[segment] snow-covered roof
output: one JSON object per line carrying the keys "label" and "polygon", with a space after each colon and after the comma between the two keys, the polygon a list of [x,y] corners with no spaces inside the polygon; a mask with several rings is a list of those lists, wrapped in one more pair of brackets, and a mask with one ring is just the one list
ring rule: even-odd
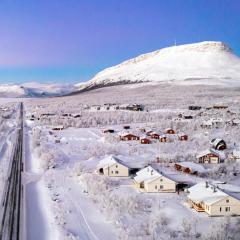
{"label": "snow-covered roof", "polygon": [[214,184],[215,185],[219,186],[217,187],[224,191],[227,191],[229,193],[240,193],[240,186],[232,185],[234,184],[229,184],[225,182],[219,182],[215,184],[215,181]]}
{"label": "snow-covered roof", "polygon": [[125,166],[126,166],[121,160],[116,157],[112,155],[110,155],[105,158],[99,161],[98,165],[96,166],[99,168],[109,167],[117,163],[121,164]]}
{"label": "snow-covered roof", "polygon": [[166,128],[165,131],[174,130],[171,128]]}
{"label": "snow-covered roof", "polygon": [[150,133],[152,134],[150,135],[156,135],[154,134],[159,135],[160,135],[160,133],[154,131]]}
{"label": "snow-covered roof", "polygon": [[221,152],[211,148],[209,149],[208,149],[198,153],[196,157],[199,158],[204,156],[208,154],[213,154],[217,156],[221,159],[225,159],[226,157],[224,152]]}
{"label": "snow-covered roof", "polygon": [[219,138],[215,138],[217,139],[213,139],[212,138],[211,143],[213,146],[217,146],[219,143],[223,141],[224,143],[224,140]]}
{"label": "snow-covered roof", "polygon": [[53,126],[50,128],[55,129],[53,128],[59,129],[63,129],[65,127],[62,125],[56,125],[58,126]]}
{"label": "snow-covered roof", "polygon": [[130,159],[120,159],[117,157],[113,155],[110,155],[106,157],[99,161],[97,168],[104,168],[109,167],[117,163],[122,165],[128,168],[135,168],[139,169],[144,167],[145,165],[146,167],[146,162],[141,161],[139,162],[133,161]]}
{"label": "snow-covered roof", "polygon": [[152,180],[156,178],[156,177],[160,177],[161,175],[160,173],[150,166],[147,167],[141,170],[136,173],[137,176],[134,177],[134,180],[138,183],[142,183],[140,182],[146,181],[151,179]]}
{"label": "snow-covered roof", "polygon": [[164,134],[160,135],[160,138],[166,138],[166,136],[167,135]]}
{"label": "snow-covered roof", "polygon": [[196,157],[199,158],[205,156],[209,154],[211,154],[211,153],[210,149],[206,149],[206,150],[199,152]]}
{"label": "snow-covered roof", "polygon": [[130,131],[132,132],[128,131],[123,131],[116,133],[120,136],[124,136],[131,135],[137,136],[139,135],[135,132],[137,131]]}
{"label": "snow-covered roof", "polygon": [[165,174],[161,173],[157,170],[150,166],[147,167],[141,170],[136,173],[137,176],[134,177],[135,182],[140,183],[142,182],[149,183],[160,177],[165,177],[173,181],[176,181],[170,177],[169,177]]}
{"label": "snow-covered roof", "polygon": [[[189,193],[188,198],[197,203],[201,203],[203,202],[206,204],[210,205],[223,199],[230,195],[228,195],[228,194],[220,190],[220,189],[213,185],[205,182],[201,182],[188,189]],[[208,187],[205,186],[209,185],[208,186]]]}
{"label": "snow-covered roof", "polygon": [[178,135],[179,137],[183,136],[187,136],[187,134],[183,133],[179,133]]}
{"label": "snow-covered roof", "polygon": [[202,173],[206,171],[206,170],[202,165],[192,162],[179,162],[176,164],[178,164],[185,168],[189,168],[193,171],[201,172]]}
{"label": "snow-covered roof", "polygon": [[152,141],[147,137],[149,136],[143,135],[141,135],[140,138],[140,140],[146,139]]}

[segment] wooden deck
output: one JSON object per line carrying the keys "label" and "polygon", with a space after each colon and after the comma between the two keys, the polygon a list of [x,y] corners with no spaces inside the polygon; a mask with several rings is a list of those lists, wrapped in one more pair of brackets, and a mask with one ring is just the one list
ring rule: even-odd
{"label": "wooden deck", "polygon": [[189,201],[189,203],[191,207],[192,209],[193,207],[196,211],[201,212],[205,212],[205,209],[199,204],[197,204],[191,201]]}

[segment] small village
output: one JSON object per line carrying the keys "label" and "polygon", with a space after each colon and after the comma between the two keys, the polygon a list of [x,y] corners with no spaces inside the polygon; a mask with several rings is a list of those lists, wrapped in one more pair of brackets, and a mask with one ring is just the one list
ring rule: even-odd
{"label": "small village", "polygon": [[[206,212],[209,216],[240,215],[240,199],[232,196],[233,193],[231,189],[237,188],[237,193],[240,193],[240,187],[234,186],[228,186],[228,190],[221,187],[227,183],[217,183],[219,182],[208,183],[208,180],[194,184],[190,181],[185,181],[178,178],[176,174],[169,174],[160,168],[157,167],[147,166],[141,169],[129,166],[128,164],[113,156],[109,156],[98,163],[96,173],[111,177],[127,177],[132,176],[134,185],[137,188],[141,191],[152,193],[167,193],[185,191],[189,193],[187,197],[190,206],[199,212]],[[219,164],[225,160],[224,151],[227,147],[226,142],[222,139],[213,139],[210,143],[210,148],[203,152],[198,154],[196,157],[198,163],[192,162],[179,162],[174,164],[175,169],[184,173],[197,175],[200,173],[204,173],[206,170],[202,164]],[[162,143],[169,141],[174,141],[172,136],[175,135],[175,139],[182,141],[187,141],[189,137],[185,134],[178,134],[176,135],[174,130],[169,128],[164,131],[164,135],[151,131],[146,131],[144,128],[139,130],[146,134],[141,137],[132,133],[119,133],[119,137],[121,141],[139,141],[140,144],[149,144],[153,141],[157,140]],[[113,129],[103,130],[103,133],[114,133]],[[162,161],[159,159],[152,165],[156,165]],[[124,126],[125,130],[131,128]]]}
{"label": "small village", "polygon": [[[134,210],[138,214],[146,214],[147,220],[152,215],[145,213],[145,208],[151,201],[151,208],[155,208],[154,203],[157,202],[162,206],[158,213],[155,209],[155,214],[163,215],[162,218],[181,225],[181,221],[189,221],[193,219],[200,222],[201,228],[212,221],[223,221],[227,216],[236,222],[240,213],[240,172],[239,168],[240,160],[240,151],[239,138],[237,134],[240,126],[240,113],[237,107],[221,103],[210,106],[194,105],[188,105],[181,108],[155,109],[143,104],[106,104],[86,106],[86,104],[72,105],[65,103],[57,109],[43,104],[27,106],[26,119],[29,126],[30,135],[35,146],[37,155],[41,158],[44,171],[58,172],[58,169],[64,169],[65,174],[74,175],[79,187],[79,191],[107,216],[112,212],[111,222],[119,221],[124,214],[125,219],[122,227],[126,228],[128,222],[136,221],[134,215],[129,214],[132,204],[137,204],[138,208]],[[58,206],[61,202],[59,193],[53,192],[54,205]],[[163,211],[168,208],[172,208],[180,218],[176,220],[173,213],[169,214]],[[130,106],[142,106],[141,110],[126,108]],[[133,228],[140,231],[142,222]],[[129,207],[123,204],[130,201]],[[135,234],[134,229],[131,235]]]}

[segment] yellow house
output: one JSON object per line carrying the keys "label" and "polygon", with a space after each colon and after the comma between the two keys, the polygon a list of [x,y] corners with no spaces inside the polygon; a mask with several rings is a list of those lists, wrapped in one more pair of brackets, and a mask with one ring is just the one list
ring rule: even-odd
{"label": "yellow house", "polygon": [[189,193],[188,197],[188,201],[191,207],[195,209],[196,211],[201,212],[205,212],[210,216],[223,216],[240,215],[240,200],[232,195],[231,193],[226,193],[228,192],[221,189],[220,189],[218,185],[217,186],[210,184],[206,182],[201,182],[203,183],[199,183],[188,189]]}
{"label": "yellow house", "polygon": [[149,166],[145,168],[136,173],[136,175],[134,178],[134,182],[135,186],[147,192],[176,192],[176,185],[177,183],[173,180],[164,175],[156,170],[150,166]]}
{"label": "yellow house", "polygon": [[98,165],[97,166],[97,173],[101,175],[109,176],[114,177],[125,177],[129,176],[129,167],[127,166],[120,160],[114,156],[111,155],[106,158],[100,161]]}

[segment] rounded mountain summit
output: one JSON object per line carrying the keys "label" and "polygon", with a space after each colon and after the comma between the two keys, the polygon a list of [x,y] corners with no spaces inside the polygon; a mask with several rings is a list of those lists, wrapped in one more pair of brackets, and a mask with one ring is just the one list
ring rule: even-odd
{"label": "rounded mountain summit", "polygon": [[144,82],[153,82],[183,84],[197,84],[220,85],[227,85],[231,83],[231,86],[240,86],[240,58],[234,54],[231,48],[222,42],[207,41],[197,43],[175,46],[164,48],[156,51],[141,55],[104,70],[100,72],[93,78],[89,81],[82,83],[76,85],[79,90],[88,90],[101,87],[122,84]]}

